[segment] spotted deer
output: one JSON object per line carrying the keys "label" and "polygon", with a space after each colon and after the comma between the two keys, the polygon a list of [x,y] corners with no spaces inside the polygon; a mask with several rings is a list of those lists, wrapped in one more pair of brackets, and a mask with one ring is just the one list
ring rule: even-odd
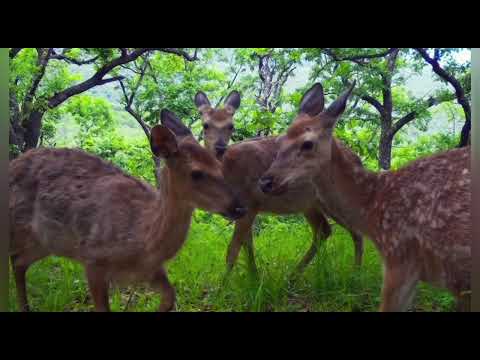
{"label": "spotted deer", "polygon": [[[240,104],[240,94],[234,90],[227,98],[223,109],[212,108],[207,96],[202,91],[196,94],[194,101],[202,116],[206,148],[222,160],[225,177],[227,181],[247,205],[247,214],[235,223],[234,234],[227,251],[227,266],[228,272],[232,269],[238,257],[241,246],[245,248],[248,258],[249,267],[253,272],[257,271],[255,262],[253,244],[252,227],[257,214],[264,212],[278,214],[288,214],[303,213],[311,227],[313,234],[313,240],[309,249],[298,264],[296,269],[298,273],[302,272],[315,256],[323,240],[327,239],[331,233],[331,228],[325,216],[325,212],[321,203],[315,199],[314,193],[306,193],[301,188],[279,197],[272,197],[264,194],[258,185],[259,179],[270,166],[274,160],[279,148],[279,138],[275,136],[251,139],[227,147],[233,131],[233,117]],[[355,247],[355,264],[360,265],[362,261],[363,249],[363,240],[359,234],[351,232]],[[323,104],[313,104],[305,99],[300,104],[300,113],[308,113],[314,115],[323,110]]]}
{"label": "spotted deer", "polygon": [[[280,149],[277,157],[260,181],[263,191],[273,197],[286,195],[292,190],[304,189],[308,195],[313,190],[329,213],[333,214],[349,227],[371,239],[383,258],[384,270],[381,311],[406,311],[414,298],[417,283],[421,281],[447,289],[456,296],[459,310],[468,310],[470,301],[471,244],[472,238],[470,208],[471,204],[470,175],[470,147],[451,150],[417,160],[398,170],[375,173],[364,168],[356,156],[333,135],[335,125],[345,110],[347,102],[355,83],[324,111],[314,116],[307,113],[300,114],[279,141]],[[318,83],[304,95],[311,103],[324,103],[324,96]]]}
{"label": "spotted deer", "polygon": [[110,163],[80,150],[46,148],[31,150],[11,162],[9,170],[11,239],[10,254],[16,282],[19,306],[22,311],[29,311],[26,288],[26,271],[32,263],[50,255],[63,256],[77,261],[84,265],[91,295],[97,311],[109,311],[108,287],[111,282],[123,283],[144,282],[161,291],[162,299],[159,311],[170,311],[175,305],[175,291],[168,279],[164,265],[166,261],[173,258],[185,242],[194,209],[199,208],[222,215],[233,220],[242,216],[246,211],[225,181],[220,162],[198,143],[189,131],[175,115],[167,110],[162,110],[161,119],[176,125],[173,131],[162,125],[152,127],[150,143],[153,154],[166,162],[160,173],[161,179],[159,190],[129,175]]}

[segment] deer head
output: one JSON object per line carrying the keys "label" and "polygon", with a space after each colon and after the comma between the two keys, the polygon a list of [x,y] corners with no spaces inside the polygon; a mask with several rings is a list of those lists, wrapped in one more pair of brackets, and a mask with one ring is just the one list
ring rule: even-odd
{"label": "deer head", "polygon": [[268,171],[259,179],[259,184],[263,192],[278,196],[290,189],[296,189],[306,186],[311,183],[311,179],[327,169],[331,160],[331,152],[333,137],[333,129],[338,120],[345,110],[347,101],[355,85],[355,82],[324,111],[324,95],[322,85],[317,83],[305,93],[301,101],[299,112],[296,118],[288,130],[286,135],[279,137],[280,149],[275,160]]}
{"label": "deer head", "polygon": [[221,158],[226,150],[234,130],[233,117],[240,105],[241,99],[240,93],[236,91],[232,91],[225,100],[223,108],[212,108],[209,100],[206,94],[200,91],[196,95],[194,101],[202,116],[203,129],[204,133],[205,145],[207,149],[217,156],[217,158]]}
{"label": "deer head", "polygon": [[151,149],[155,156],[165,159],[170,181],[171,189],[174,189],[179,199],[188,201],[192,206],[207,211],[220,214],[230,219],[237,219],[245,214],[246,209],[234,195],[224,179],[221,163],[210,153],[197,142],[191,132],[174,113],[164,109],[161,113],[161,125],[154,126],[151,131]]}

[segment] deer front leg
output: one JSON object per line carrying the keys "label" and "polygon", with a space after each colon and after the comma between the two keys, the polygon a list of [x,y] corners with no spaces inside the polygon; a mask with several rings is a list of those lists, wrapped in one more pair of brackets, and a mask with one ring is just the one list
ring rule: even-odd
{"label": "deer front leg", "polygon": [[411,303],[414,297],[417,283],[419,279],[418,273],[412,266],[404,265],[395,265],[387,263],[385,267],[382,294],[382,303],[380,309],[381,312],[403,312],[407,310]]}
{"label": "deer front leg", "polygon": [[254,275],[258,273],[258,272],[255,259],[253,243],[252,226],[250,226],[243,242],[243,246],[246,252],[247,256],[248,264],[250,273],[254,274]]}
{"label": "deer front leg", "polygon": [[86,273],[88,284],[90,291],[95,307],[95,311],[100,312],[110,312],[109,301],[109,297],[108,293],[109,289],[109,283],[106,278],[106,274],[103,268],[97,266],[91,265],[86,266]]}
{"label": "deer front leg", "polygon": [[176,298],[176,294],[175,289],[170,283],[167,276],[165,269],[161,268],[155,275],[152,281],[152,286],[160,290],[162,296],[162,300],[159,308],[159,312],[168,312],[174,309]]}
{"label": "deer front leg", "polygon": [[10,258],[15,279],[17,294],[17,300],[19,311],[24,312],[28,312],[31,310],[28,304],[28,300],[26,282],[26,275],[27,271],[32,264],[38,260],[42,259],[48,255],[44,250],[38,247],[28,247],[28,248]]}
{"label": "deer front leg", "polygon": [[17,294],[17,300],[20,312],[29,312],[30,310],[28,303],[27,297],[26,282],[26,272],[29,267],[23,266],[15,266],[12,260],[13,269],[15,277],[16,286]]}
{"label": "deer front leg", "polygon": [[470,312],[471,310],[471,293],[470,291],[466,291],[461,293],[457,296],[456,312]]}
{"label": "deer front leg", "polygon": [[322,244],[331,234],[331,228],[325,216],[320,212],[314,209],[312,209],[304,214],[311,227],[313,236],[312,243],[311,247],[304,256],[297,266],[296,271],[298,274],[302,273],[318,252],[319,249]]}
{"label": "deer front leg", "polygon": [[363,237],[359,234],[352,231],[350,231],[354,244],[355,254],[355,266],[359,267],[362,265],[363,259],[364,248],[363,241]]}
{"label": "deer front leg", "polygon": [[255,263],[253,249],[253,245],[252,228],[253,222],[256,216],[256,213],[248,213],[242,218],[236,221],[235,225],[234,234],[232,239],[229,245],[227,253],[227,273],[230,273],[234,266],[238,257],[241,247],[245,246],[249,259],[250,269],[252,269],[252,261],[255,268]]}

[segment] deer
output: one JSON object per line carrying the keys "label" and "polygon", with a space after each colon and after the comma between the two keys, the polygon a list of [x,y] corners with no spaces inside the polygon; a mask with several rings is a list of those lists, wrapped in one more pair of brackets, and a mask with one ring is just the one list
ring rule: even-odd
{"label": "deer", "polygon": [[[233,269],[242,246],[246,251],[249,270],[253,273],[257,273],[253,244],[252,227],[256,217],[260,213],[287,214],[303,213],[312,230],[313,238],[311,246],[296,267],[295,273],[302,273],[315,256],[323,242],[331,235],[331,227],[326,217],[322,204],[315,200],[314,193],[292,192],[284,196],[276,197],[267,196],[263,193],[258,185],[258,181],[274,160],[279,149],[279,138],[275,136],[252,138],[227,146],[234,132],[234,125],[233,118],[241,103],[241,97],[239,92],[233,90],[227,97],[222,108],[212,106],[205,92],[199,91],[194,98],[194,102],[201,115],[206,148],[222,161],[224,174],[227,181],[246,204],[248,210],[244,217],[236,221],[233,237],[228,247],[226,260],[228,273]],[[363,240],[359,234],[350,231],[354,242],[355,254],[355,265],[360,266],[362,262],[363,250]],[[303,100],[300,105],[300,112],[309,113],[321,111],[322,105],[312,109],[312,104]]]}
{"label": "deer", "polygon": [[161,293],[162,299],[158,312],[171,311],[175,305],[176,296],[174,287],[170,284],[164,264],[176,255],[186,240],[193,212],[197,208],[219,214],[230,220],[235,220],[246,214],[246,209],[227,184],[223,175],[221,163],[197,142],[191,132],[174,113],[164,108],[160,114],[161,120],[175,125],[168,128],[160,123],[151,129],[150,144],[152,153],[165,164],[160,172],[161,181],[158,189],[141,180],[129,175],[111,163],[79,149],[55,148],[41,148],[30,150],[11,162],[9,169],[9,181],[10,191],[9,206],[11,235],[10,256],[16,283],[20,311],[29,311],[26,287],[26,272],[31,264],[50,255],[66,257],[84,265],[89,290],[97,312],[110,312],[108,291],[110,283],[123,284],[137,282],[146,282]]}
{"label": "deer", "polygon": [[[374,172],[363,167],[357,155],[333,135],[335,126],[345,110],[347,102],[355,86],[355,81],[325,110],[315,114],[301,113],[296,117],[284,135],[279,138],[280,149],[276,158],[259,182],[263,192],[273,197],[284,196],[290,192],[302,189],[309,194],[313,191],[326,209],[356,231],[371,239],[383,260],[383,279],[380,312],[403,312],[409,309],[414,299],[418,282],[423,282],[447,290],[455,297],[458,311],[468,311],[470,304],[470,283],[472,260],[471,248],[472,236],[470,207],[471,199],[470,147],[449,150],[417,159],[398,170]],[[304,96],[313,104],[323,104],[324,96],[321,85],[315,84]]]}

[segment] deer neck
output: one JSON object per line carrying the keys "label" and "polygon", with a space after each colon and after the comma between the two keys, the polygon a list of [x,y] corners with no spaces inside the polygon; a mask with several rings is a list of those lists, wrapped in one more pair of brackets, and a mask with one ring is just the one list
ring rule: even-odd
{"label": "deer neck", "polygon": [[316,191],[316,195],[326,207],[327,212],[338,221],[349,227],[366,235],[373,239],[376,234],[376,222],[375,218],[372,214],[374,213],[375,200],[382,186],[383,180],[383,174],[377,174],[366,169],[341,145],[336,141],[332,141],[332,150],[331,161],[328,168],[320,175],[313,179],[313,184]]}
{"label": "deer neck", "polygon": [[182,246],[187,237],[190,224],[194,208],[176,188],[171,173],[166,166],[160,173],[160,183],[156,198],[151,207],[146,210],[145,230],[147,234],[147,251],[156,257],[166,260],[172,258]]}

